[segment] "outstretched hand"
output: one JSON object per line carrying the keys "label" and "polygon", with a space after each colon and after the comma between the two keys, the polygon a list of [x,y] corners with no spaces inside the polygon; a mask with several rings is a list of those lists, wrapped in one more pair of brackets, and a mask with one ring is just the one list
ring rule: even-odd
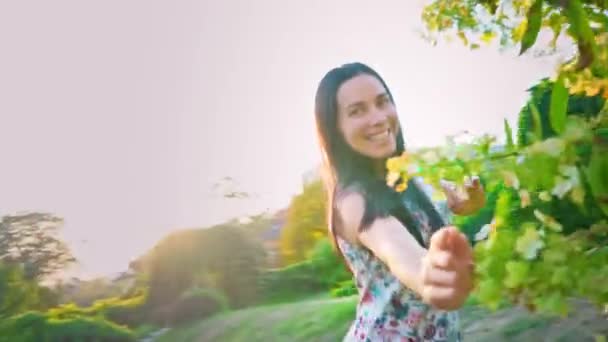
{"label": "outstretched hand", "polygon": [[473,256],[472,249],[466,236],[451,226],[440,229],[432,236],[428,252],[422,262],[422,299],[431,305],[442,310],[455,310],[462,306],[473,287]]}
{"label": "outstretched hand", "polygon": [[486,202],[484,189],[478,177],[467,178],[464,180],[464,189],[457,187],[453,182],[442,180],[441,183],[441,187],[447,198],[447,205],[452,212],[457,215],[470,215],[484,207]]}

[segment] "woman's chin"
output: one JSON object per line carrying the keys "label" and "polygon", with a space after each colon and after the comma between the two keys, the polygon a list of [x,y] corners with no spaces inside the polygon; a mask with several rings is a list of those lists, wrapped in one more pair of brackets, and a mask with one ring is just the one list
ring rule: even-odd
{"label": "woman's chin", "polygon": [[396,148],[386,148],[386,149],[370,151],[370,153],[367,153],[367,156],[373,159],[380,160],[384,160],[392,157],[395,156],[396,150]]}

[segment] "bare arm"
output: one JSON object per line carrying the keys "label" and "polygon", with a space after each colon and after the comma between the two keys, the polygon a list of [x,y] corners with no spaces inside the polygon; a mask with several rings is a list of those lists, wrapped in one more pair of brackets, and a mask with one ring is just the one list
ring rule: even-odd
{"label": "bare arm", "polygon": [[471,288],[471,271],[469,265],[473,256],[465,236],[452,227],[443,228],[432,236],[429,250],[422,248],[405,227],[395,217],[377,218],[366,231],[359,232],[359,227],[364,211],[365,205],[363,196],[353,191],[338,200],[337,207],[341,222],[341,235],[352,243],[358,243],[366,247],[385,264],[394,276],[403,284],[419,295],[426,302],[438,308],[448,310],[457,308],[463,303]]}

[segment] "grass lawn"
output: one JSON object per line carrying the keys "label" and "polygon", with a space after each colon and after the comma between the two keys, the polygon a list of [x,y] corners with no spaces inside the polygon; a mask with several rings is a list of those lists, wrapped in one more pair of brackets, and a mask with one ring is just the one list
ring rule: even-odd
{"label": "grass lawn", "polygon": [[[228,312],[200,322],[175,328],[160,338],[159,342],[204,341],[287,341],[291,342],[306,341],[341,341],[355,315],[356,296],[338,299],[313,297],[313,298],[291,303],[268,305]],[[596,341],[595,336],[601,334],[608,335],[608,320],[591,307],[577,302],[575,311],[566,319],[547,318],[536,315],[519,308],[509,307],[491,313],[473,304],[465,306],[461,312],[461,323],[465,340],[478,342],[491,341]]]}

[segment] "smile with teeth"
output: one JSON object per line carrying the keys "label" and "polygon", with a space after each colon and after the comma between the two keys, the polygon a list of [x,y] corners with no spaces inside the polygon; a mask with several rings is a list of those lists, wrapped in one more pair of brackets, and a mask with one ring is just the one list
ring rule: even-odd
{"label": "smile with teeth", "polygon": [[381,141],[388,139],[391,132],[390,133],[390,129],[388,129],[384,131],[379,133],[368,135],[367,138],[368,140],[376,142]]}

